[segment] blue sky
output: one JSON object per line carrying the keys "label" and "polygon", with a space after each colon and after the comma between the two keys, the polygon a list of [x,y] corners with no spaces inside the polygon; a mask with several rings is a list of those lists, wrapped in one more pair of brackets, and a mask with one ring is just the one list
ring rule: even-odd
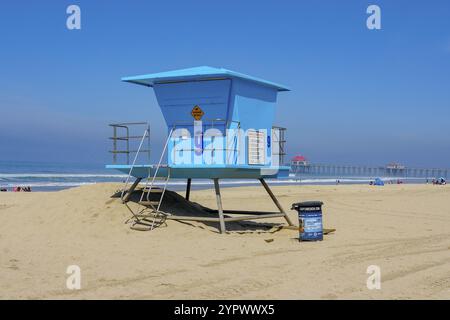
{"label": "blue sky", "polygon": [[[0,5],[0,160],[31,160],[57,162],[110,163],[107,123],[119,121],[151,121],[153,156],[158,155],[166,129],[152,90],[119,81],[124,76],[204,65],[227,68],[287,85],[293,90],[280,94],[277,112],[277,124],[288,128],[288,155],[305,154],[312,162],[381,165],[394,160],[412,166],[433,166],[450,167],[450,1],[215,1],[74,1],[2,1]],[[381,6],[382,30],[366,29],[366,8],[370,3]],[[66,29],[66,7],[74,3],[81,7],[82,30]]]}

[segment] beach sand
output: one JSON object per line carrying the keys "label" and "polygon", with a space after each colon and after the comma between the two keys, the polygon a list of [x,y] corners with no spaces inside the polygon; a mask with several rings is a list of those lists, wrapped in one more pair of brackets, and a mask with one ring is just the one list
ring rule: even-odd
{"label": "beach sand", "polygon": [[[325,236],[322,242],[298,242],[298,231],[286,229],[276,231],[233,223],[230,234],[219,234],[216,227],[194,222],[186,223],[171,221],[152,231],[145,232],[132,230],[125,222],[131,215],[119,199],[110,197],[120,186],[116,184],[98,184],[50,193],[0,193],[0,298],[39,299],[104,299],[353,299],[401,299],[405,298],[450,299],[450,186],[418,185],[388,185],[381,187],[362,185],[316,186],[273,186],[273,191],[294,221],[298,221],[296,212],[289,210],[292,203],[309,200],[320,200],[324,202],[324,227],[338,229],[333,233]],[[275,211],[275,207],[261,186],[222,189],[224,208],[231,209]],[[69,265],[78,265],[81,269],[81,290],[66,289],[66,270]],[[381,290],[369,290],[366,286],[368,265],[378,265],[381,269]],[[213,190],[191,191],[191,200],[215,209],[215,196]],[[266,221],[277,223],[285,222],[281,217]]]}

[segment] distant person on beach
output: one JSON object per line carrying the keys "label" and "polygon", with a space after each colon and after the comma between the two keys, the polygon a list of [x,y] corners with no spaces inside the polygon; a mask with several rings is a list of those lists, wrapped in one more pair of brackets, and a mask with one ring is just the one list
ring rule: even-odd
{"label": "distant person on beach", "polygon": [[446,180],[442,177],[438,179],[433,179],[432,183],[434,184],[432,185],[446,185]]}
{"label": "distant person on beach", "polygon": [[6,188],[2,188],[1,187],[0,192],[7,192],[7,189]]}
{"label": "distant person on beach", "polygon": [[31,186],[22,187],[20,186],[16,186],[18,187],[14,187],[12,191],[15,192],[31,192]]}

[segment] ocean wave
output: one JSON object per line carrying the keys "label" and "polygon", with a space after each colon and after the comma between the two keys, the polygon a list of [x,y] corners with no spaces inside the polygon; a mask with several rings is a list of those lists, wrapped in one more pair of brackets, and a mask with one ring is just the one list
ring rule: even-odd
{"label": "ocean wave", "polygon": [[[12,182],[0,184],[1,187],[5,187],[10,188],[18,186],[29,186],[33,188],[40,187],[54,187],[59,188],[74,187],[86,185],[92,185],[98,183],[103,183],[98,181],[84,182],[45,182],[47,181],[37,182],[22,181],[13,183]],[[328,183],[328,180],[324,179],[320,180],[306,180],[302,181],[288,180],[266,180],[270,184],[291,184],[314,183]],[[223,180],[219,183],[224,186],[231,185],[257,185],[261,183],[259,181],[249,180],[237,180],[227,181]],[[198,186],[206,186],[213,185],[212,181],[193,180],[191,185]],[[185,186],[187,182],[183,180],[181,181],[176,181],[168,182],[168,186]],[[154,185],[159,186],[163,186],[165,183],[162,181],[155,181]],[[145,181],[140,183],[141,186],[145,185]],[[118,183],[122,183],[121,181]]]}
{"label": "ocean wave", "polygon": [[[106,182],[111,182],[122,183],[128,175],[116,174],[0,174],[0,187],[4,187],[9,188],[17,186],[26,186],[42,188],[67,188]],[[334,184],[338,181],[342,184],[364,184],[374,180],[370,177],[358,178],[345,177],[347,178],[331,178],[317,177],[291,178],[273,179],[265,179],[269,184],[288,185],[303,185],[326,184],[330,185]],[[221,179],[220,184],[226,186],[258,185],[261,183],[256,179],[238,179],[234,180],[228,179]],[[194,179],[191,185],[200,186],[209,186],[213,185],[213,181],[208,179]],[[180,186],[184,187],[186,184],[186,179],[175,179],[168,182],[168,186]],[[403,178],[381,177],[382,180],[386,182],[395,181],[399,179],[404,181],[413,180],[422,180],[417,178]],[[155,181],[155,185],[160,186],[164,185],[165,181]],[[140,185],[145,185],[145,182],[141,182]]]}
{"label": "ocean wave", "polygon": [[91,185],[97,183],[95,182],[33,182],[29,183],[16,183],[2,184],[1,187],[6,188],[11,188],[19,186],[22,187],[29,187],[27,186],[34,188],[47,188],[45,187],[54,188],[65,188],[81,186],[86,185]]}

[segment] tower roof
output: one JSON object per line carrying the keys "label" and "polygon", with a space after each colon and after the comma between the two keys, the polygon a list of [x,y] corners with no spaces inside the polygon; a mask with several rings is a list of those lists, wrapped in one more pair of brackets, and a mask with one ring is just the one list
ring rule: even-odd
{"label": "tower roof", "polygon": [[298,155],[294,157],[293,156],[292,161],[306,161],[306,158],[304,156]]}
{"label": "tower roof", "polygon": [[237,78],[246,80],[265,86],[271,87],[276,89],[279,91],[289,91],[290,89],[282,85],[272,82],[226,69],[206,66],[199,66],[201,67],[196,67],[163,72],[143,75],[124,77],[123,76],[122,81],[153,87],[157,83],[164,83],[190,81],[203,80],[224,79]]}

